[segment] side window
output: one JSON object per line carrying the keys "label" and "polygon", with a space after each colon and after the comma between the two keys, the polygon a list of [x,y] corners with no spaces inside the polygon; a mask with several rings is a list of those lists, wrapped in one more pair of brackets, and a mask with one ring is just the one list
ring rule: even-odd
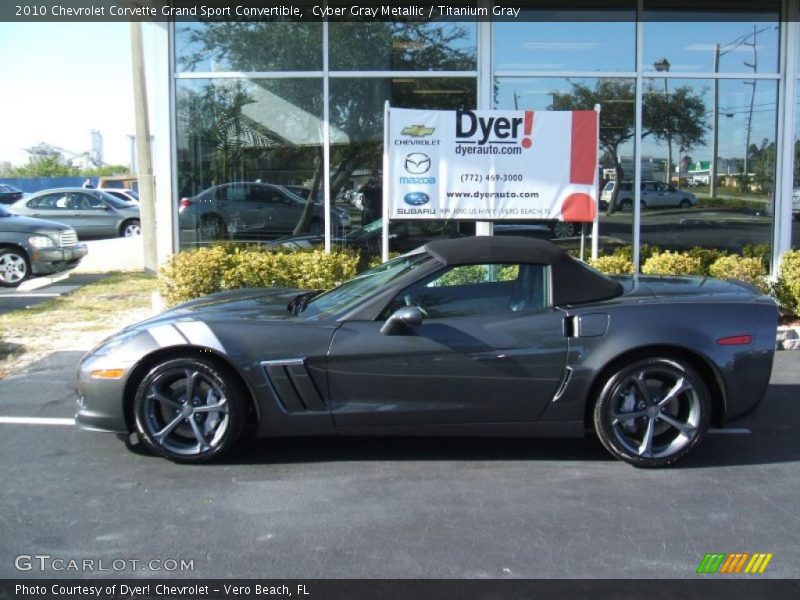
{"label": "side window", "polygon": [[418,306],[426,312],[428,318],[447,318],[504,314],[528,310],[540,310],[549,306],[548,269],[545,265],[523,264],[479,264],[475,265],[460,265],[447,268],[404,290],[394,298],[381,317],[385,318],[402,306]]}
{"label": "side window", "polygon": [[55,193],[53,194],[48,194],[38,197],[27,204],[28,207],[33,209],[48,210],[55,210],[62,209],[66,210],[68,206],[68,195],[61,193]]}
{"label": "side window", "polygon": [[233,184],[226,187],[226,199],[230,202],[241,202],[247,200],[247,189],[245,185],[239,184]]}

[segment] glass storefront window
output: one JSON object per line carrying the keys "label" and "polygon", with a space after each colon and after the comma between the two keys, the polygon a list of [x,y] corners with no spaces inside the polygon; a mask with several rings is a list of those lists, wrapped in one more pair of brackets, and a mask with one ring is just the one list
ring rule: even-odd
{"label": "glass storefront window", "polygon": [[176,71],[181,72],[212,72],[235,71],[243,72],[290,71],[317,71],[322,69],[322,24],[311,22],[214,22],[210,23],[188,22],[176,22],[175,27],[175,49]]}
{"label": "glass storefront window", "polygon": [[[714,80],[653,78],[645,80],[642,177],[643,182],[641,239],[642,243],[673,250],[685,250],[695,247],[712,248],[733,253],[768,252],[771,245],[776,158],[777,81],[719,80],[715,103]],[[717,155],[716,190],[711,190],[712,160]],[[715,144],[713,125],[716,121],[719,125]]]}
{"label": "glass storefront window", "polygon": [[[331,78],[330,83],[330,113],[332,138],[330,154],[331,168],[331,199],[338,206],[351,209],[353,227],[369,225],[382,215],[382,156],[383,150],[384,104],[387,99],[393,107],[445,110],[475,109],[477,101],[476,78],[400,78]],[[409,251],[434,235],[453,236],[459,229],[458,224],[430,223],[393,222],[390,251]],[[361,244],[370,252],[380,253],[380,229],[374,226],[373,245]]]}
{"label": "glass storefront window", "polygon": [[[177,147],[180,243],[183,248],[223,240],[267,239],[292,233],[300,220],[307,198],[317,199],[322,174],[322,79],[192,79],[178,81],[176,87],[177,125]],[[321,232],[324,215],[322,206],[314,203],[309,230]],[[350,225],[342,218],[334,222],[334,228]]]}
{"label": "glass storefront window", "polygon": [[[632,244],[632,220],[630,214],[619,211],[607,215],[604,211],[610,199],[614,181],[620,174],[623,181],[633,178],[633,166],[635,126],[634,112],[635,84],[634,79],[620,78],[579,79],[575,78],[497,78],[495,82],[495,108],[521,110],[592,110],[596,104],[600,104],[600,146],[599,153],[601,159],[598,194],[600,198],[599,246],[601,253],[610,253],[617,247]],[[563,232],[553,230],[545,230],[557,237]],[[580,231],[576,226],[570,237],[577,235]]]}
{"label": "glass storefront window", "polygon": [[433,71],[445,70],[454,71],[475,70],[477,66],[477,23],[435,22],[431,23],[409,22],[331,22],[329,32],[331,70],[355,70],[394,71],[400,70]]}
{"label": "glass storefront window", "polygon": [[[693,73],[778,73],[779,55],[779,3],[767,1],[762,4],[763,8],[747,12],[734,12],[719,9],[719,4],[704,10],[702,6],[696,6],[691,10],[659,9],[660,3],[646,3],[643,24],[644,55],[643,59],[646,71],[653,64],[653,70],[661,71],[663,67],[655,67],[656,63],[664,64],[670,72]],[[666,56],[668,63],[662,63]]]}
{"label": "glass storefront window", "polygon": [[499,21],[493,24],[493,62],[495,71],[522,70],[562,72],[577,71],[635,71],[635,4],[629,3],[616,8],[605,6],[602,11],[580,10],[527,10],[515,21]]}

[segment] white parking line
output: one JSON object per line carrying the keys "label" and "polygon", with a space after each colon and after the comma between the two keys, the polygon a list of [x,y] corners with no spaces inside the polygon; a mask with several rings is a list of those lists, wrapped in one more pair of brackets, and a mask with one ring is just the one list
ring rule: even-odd
{"label": "white parking line", "polygon": [[0,417],[0,424],[14,424],[37,425],[51,425],[74,426],[75,424],[74,418],[47,418],[25,417]]}
{"label": "white parking line", "polygon": [[708,432],[710,434],[724,434],[743,435],[752,434],[752,431],[746,428],[726,428],[724,429],[709,429]]}
{"label": "white parking line", "polygon": [[0,297],[5,298],[48,298],[57,297],[62,294],[56,293],[33,293],[21,292],[19,293],[0,293]]}

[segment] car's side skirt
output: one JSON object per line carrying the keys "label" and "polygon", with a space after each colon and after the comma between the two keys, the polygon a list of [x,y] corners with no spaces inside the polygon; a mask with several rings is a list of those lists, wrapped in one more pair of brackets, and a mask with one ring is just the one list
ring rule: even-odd
{"label": "car's side skirt", "polygon": [[337,427],[337,432],[343,436],[389,436],[476,437],[538,437],[561,438],[580,438],[585,436],[586,430],[582,421],[543,423],[539,422],[521,423],[479,423],[457,424],[428,424],[414,425],[347,427]]}

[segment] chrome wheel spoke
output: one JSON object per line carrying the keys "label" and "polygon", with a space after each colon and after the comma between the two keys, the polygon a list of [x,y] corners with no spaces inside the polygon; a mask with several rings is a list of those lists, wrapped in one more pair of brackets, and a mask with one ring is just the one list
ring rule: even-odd
{"label": "chrome wheel spoke", "polygon": [[688,438],[692,437],[696,431],[696,427],[690,425],[686,423],[683,423],[666,414],[662,414],[658,417],[666,423],[678,430],[684,435]]}
{"label": "chrome wheel spoke", "polygon": [[648,406],[652,404],[652,400],[649,389],[647,388],[645,376],[645,372],[643,371],[634,377],[634,382],[637,389],[641,397],[646,403]]}
{"label": "chrome wheel spoke", "polygon": [[159,391],[151,387],[151,391],[147,397],[153,399],[174,409],[180,409],[181,407],[180,403],[170,398]]}
{"label": "chrome wheel spoke", "polygon": [[188,420],[190,424],[193,431],[194,435],[198,442],[200,446],[201,451],[208,449],[209,445],[207,440],[196,421],[193,417],[189,417]]}
{"label": "chrome wheel spoke", "polygon": [[625,413],[612,414],[612,424],[615,424],[637,418],[647,416],[647,411],[634,411]]}
{"label": "chrome wheel spoke", "polygon": [[194,395],[194,391],[198,380],[200,376],[200,372],[188,370],[186,372],[186,400],[189,404],[192,402]]}
{"label": "chrome wheel spoke", "polygon": [[218,402],[211,404],[201,405],[194,408],[194,413],[207,413],[218,412],[227,414],[229,410],[228,407],[227,401],[225,398],[221,398]]}
{"label": "chrome wheel spoke", "polygon": [[652,456],[652,446],[654,434],[655,423],[655,419],[652,418],[648,420],[647,428],[642,441],[638,449],[638,454],[641,456]]}
{"label": "chrome wheel spoke", "polygon": [[675,383],[673,387],[669,390],[663,399],[658,402],[658,406],[662,407],[674,400],[681,394],[692,389],[692,386],[681,376]]}
{"label": "chrome wheel spoke", "polygon": [[178,415],[176,418],[159,431],[153,434],[154,439],[160,444],[185,418],[183,415]]}

